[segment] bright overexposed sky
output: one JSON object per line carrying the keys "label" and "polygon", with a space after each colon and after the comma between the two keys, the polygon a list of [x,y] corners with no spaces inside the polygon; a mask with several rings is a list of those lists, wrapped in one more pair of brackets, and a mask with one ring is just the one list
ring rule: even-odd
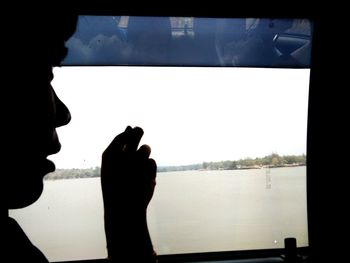
{"label": "bright overexposed sky", "polygon": [[56,163],[56,168],[84,168],[100,166],[102,152],[116,135],[125,130],[127,125],[142,127],[145,131],[141,144],[149,144],[152,149],[151,157],[155,159],[158,165],[180,165],[200,163],[208,161],[235,160],[248,157],[262,157],[274,152],[282,155],[306,153],[307,116],[309,83],[309,69],[291,69],[183,67],[63,67],[54,69],[55,78],[52,83],[58,95],[71,111],[72,121],[66,126],[57,129],[62,146],[61,152],[49,158]]}

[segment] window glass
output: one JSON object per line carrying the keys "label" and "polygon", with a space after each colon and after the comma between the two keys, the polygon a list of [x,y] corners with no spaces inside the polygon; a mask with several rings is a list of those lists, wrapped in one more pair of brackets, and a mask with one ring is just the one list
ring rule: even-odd
{"label": "window glass", "polygon": [[306,144],[309,69],[212,68],[208,67],[64,67],[55,69],[54,85],[57,93],[70,109],[73,118],[70,124],[58,130],[62,146],[61,152],[51,157],[58,169],[55,173],[47,175],[43,196],[31,207],[11,212],[19,221],[35,243],[48,255],[50,260],[66,260],[102,257],[106,256],[103,222],[103,210],[99,174],[100,158],[102,152],[116,134],[123,131],[127,125],[143,127],[145,134],[142,142],[152,146],[152,157],[158,162],[157,188],[149,209],[148,218],[151,235],[158,254],[278,248],[283,247],[283,238],[292,236],[297,238],[298,246],[308,246],[306,203]]}
{"label": "window glass", "polygon": [[310,63],[312,24],[308,19],[257,19],[253,18],[243,19],[188,17],[155,17],[99,16],[81,16],[78,22],[78,29],[74,35],[67,44],[69,48],[69,53],[63,64],[68,65],[136,65],[209,66],[270,67],[307,68]]}
{"label": "window glass", "polygon": [[[309,57],[311,46],[311,23],[307,20],[240,19],[176,18],[154,17],[150,26],[143,23],[147,18],[82,16],[77,31],[68,43],[70,50],[63,67],[54,69],[53,85],[58,95],[71,111],[72,119],[71,124],[57,129],[63,147],[60,153],[50,157],[56,163],[57,171],[46,176],[44,192],[40,199],[30,207],[10,211],[10,215],[17,219],[32,241],[46,254],[50,261],[74,260],[106,257],[102,199],[99,172],[101,154],[116,134],[122,132],[127,125],[143,127],[145,134],[141,142],[152,146],[152,157],[157,161],[158,167],[156,192],[149,206],[148,219],[152,240],[158,254],[168,254],[282,248],[284,237],[296,237],[298,247],[308,246],[306,199],[306,144],[309,80]],[[257,32],[272,30],[276,63],[265,53],[250,61],[249,54],[257,51],[257,39],[248,45],[249,39],[256,39]],[[150,41],[145,36],[136,52],[136,38],[142,37],[143,32],[165,22],[170,30],[157,29]],[[155,42],[164,46],[170,41],[170,55],[166,49],[166,61],[158,53]],[[194,47],[208,51],[208,57],[197,54]],[[193,40],[202,38],[205,43],[194,45]],[[151,66],[129,67],[146,64]],[[139,32],[133,35],[131,28]]]}

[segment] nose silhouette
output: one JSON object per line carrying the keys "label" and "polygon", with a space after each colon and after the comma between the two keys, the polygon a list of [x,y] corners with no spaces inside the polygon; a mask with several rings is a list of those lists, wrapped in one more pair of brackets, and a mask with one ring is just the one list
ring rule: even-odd
{"label": "nose silhouette", "polygon": [[70,122],[71,118],[71,115],[69,110],[65,104],[60,100],[55,92],[54,91],[54,96],[56,107],[56,114],[55,127],[60,127],[66,125]]}

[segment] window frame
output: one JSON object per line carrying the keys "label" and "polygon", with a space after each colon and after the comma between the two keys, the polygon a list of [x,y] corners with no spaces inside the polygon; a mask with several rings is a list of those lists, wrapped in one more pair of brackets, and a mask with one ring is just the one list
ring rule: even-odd
{"label": "window frame", "polygon": [[[154,9],[150,7],[143,9],[125,5],[121,6],[115,6],[111,3],[107,4],[97,4],[96,1],[93,5],[88,2],[75,11],[80,15],[128,15],[157,16],[175,16],[214,17],[245,17],[278,18],[306,18],[314,21],[314,29],[318,30],[318,23],[321,19],[312,12],[310,8],[300,8],[295,7],[288,10],[289,11],[270,9],[266,7],[253,6],[253,8],[247,4],[243,3],[243,7],[232,10],[224,6],[216,6],[201,10],[193,10],[189,8],[185,10],[170,7]],[[200,253],[164,255],[158,256],[159,262],[191,262],[225,260],[231,259],[234,260],[268,258],[279,258],[285,249],[268,249],[266,250],[256,250]],[[309,190],[311,184],[313,193],[317,192],[314,185],[318,182],[315,178],[314,161],[317,156],[315,153],[315,146],[308,142],[307,180],[308,196],[312,193]],[[316,32],[314,30],[313,39],[313,55],[311,59],[310,75],[315,76],[310,79],[310,95],[313,97],[315,90],[314,86],[318,86],[322,82],[318,73],[314,68],[315,62],[314,58],[320,51],[318,47],[318,37],[314,37]],[[313,233],[318,230],[317,227],[309,228],[309,247],[302,247],[297,249],[298,253],[302,255],[308,256],[314,241],[314,237],[320,236]],[[309,219],[309,225],[315,224],[315,211],[308,208],[315,206],[315,198],[309,199],[307,201],[308,211],[308,215],[313,214]],[[92,259],[90,260],[64,261],[65,263],[71,262],[82,263],[84,262],[97,263],[110,262],[106,259]],[[316,117],[312,109],[313,114],[309,116],[308,127],[314,127],[317,123]],[[316,157],[311,158],[312,162],[309,161],[309,156],[314,154]],[[308,130],[308,139],[312,136]],[[314,98],[310,98],[313,102]]]}

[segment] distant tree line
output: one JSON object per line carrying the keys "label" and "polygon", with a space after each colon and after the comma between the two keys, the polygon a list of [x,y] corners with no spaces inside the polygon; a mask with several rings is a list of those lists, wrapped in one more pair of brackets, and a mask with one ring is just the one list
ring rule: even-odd
{"label": "distant tree line", "polygon": [[203,164],[191,164],[193,165],[188,165],[170,166],[161,166],[157,167],[157,172],[162,172],[179,171],[197,170],[199,170],[203,169]]}
{"label": "distant tree line", "polygon": [[83,178],[87,178],[100,177],[100,167],[95,167],[93,168],[79,169],[75,168],[71,169],[56,169],[56,171],[49,174],[45,176],[45,179],[49,180],[66,179]]}
{"label": "distant tree line", "polygon": [[272,168],[274,167],[278,167],[299,166],[306,165],[306,155],[289,155],[281,156],[275,153],[264,157],[256,158],[247,158],[234,161],[228,161],[230,160],[218,162],[203,162],[203,170],[225,170],[246,169],[250,169],[268,167]]}
{"label": "distant tree line", "polygon": [[[271,168],[280,167],[284,167],[301,166],[306,165],[306,155],[289,155],[281,156],[275,153],[264,157],[252,158],[248,158],[232,161],[229,160],[216,162],[205,162],[198,164],[187,165],[171,166],[160,166],[157,168],[157,172],[185,171],[196,170],[227,170],[250,169],[255,169],[267,167]],[[58,169],[54,172],[47,175],[44,179],[51,180],[63,179],[84,178],[91,178],[100,176],[100,167],[93,167],[95,168],[79,169],[75,168],[71,169]]]}

